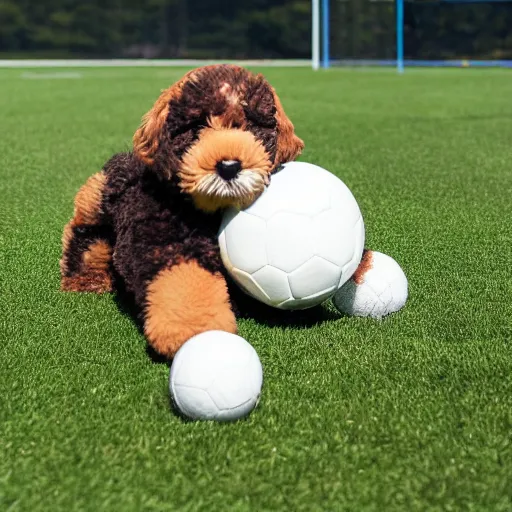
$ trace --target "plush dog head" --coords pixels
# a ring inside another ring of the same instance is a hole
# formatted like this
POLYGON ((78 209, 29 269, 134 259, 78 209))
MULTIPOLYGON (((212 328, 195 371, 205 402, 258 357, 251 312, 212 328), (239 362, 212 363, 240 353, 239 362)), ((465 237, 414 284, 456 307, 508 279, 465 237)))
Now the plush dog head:
POLYGON ((161 94, 151 110, 145 115, 139 128, 134 135, 134 153, 143 161, 166 179, 176 179, 183 192, 190 194, 198 208, 210 212, 229 206, 246 207, 256 199, 268 184, 271 173, 281 164, 295 159, 304 147, 303 141, 295 135, 293 126, 284 112, 277 94, 263 76, 253 74, 243 68, 232 65, 213 65, 196 69, 188 73, 179 81, 161 94))

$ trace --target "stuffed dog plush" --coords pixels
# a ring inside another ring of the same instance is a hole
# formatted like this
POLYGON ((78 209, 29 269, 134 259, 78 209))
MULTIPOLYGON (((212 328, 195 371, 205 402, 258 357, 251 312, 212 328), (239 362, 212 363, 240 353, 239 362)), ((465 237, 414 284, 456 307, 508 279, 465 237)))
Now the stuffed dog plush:
POLYGON ((263 76, 234 65, 211 65, 192 70, 160 95, 135 132, 132 151, 116 154, 79 189, 74 201, 74 215, 65 227, 62 240, 63 251, 60 263, 62 291, 103 293, 115 291, 118 283, 134 298, 148 343, 162 356, 172 358, 181 345, 195 334, 214 329, 236 333, 236 318, 218 248, 217 235, 223 209, 230 206, 247 207, 258 197, 269 183, 272 173, 283 163, 294 160, 305 147, 284 111, 276 92, 263 76))

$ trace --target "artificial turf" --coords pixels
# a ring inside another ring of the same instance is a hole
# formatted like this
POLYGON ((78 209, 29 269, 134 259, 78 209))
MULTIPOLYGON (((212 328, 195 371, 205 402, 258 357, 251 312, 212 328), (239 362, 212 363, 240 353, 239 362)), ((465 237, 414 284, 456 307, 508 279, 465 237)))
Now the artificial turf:
POLYGON ((71 216, 74 194, 89 175, 97 171, 113 153, 130 147, 132 133, 161 90, 182 75, 184 69, 156 69, 1 70, 0 75, 0 507, 1 511, 282 510, 512 510, 512 102, 511 72, 495 70, 409 70, 403 77, 386 70, 334 70, 315 73, 306 69, 264 69, 307 147, 300 159, 320 164, 340 176, 356 195, 366 222, 367 246, 395 257, 408 276, 410 297, 404 310, 382 321, 341 317, 328 306, 291 324, 267 323, 262 318, 240 321, 240 334, 252 343, 262 360, 265 381, 260 405, 247 420, 232 424, 185 423, 173 414, 169 406, 167 365, 152 358, 137 327, 110 296, 63 294, 58 289, 62 228, 71 216))

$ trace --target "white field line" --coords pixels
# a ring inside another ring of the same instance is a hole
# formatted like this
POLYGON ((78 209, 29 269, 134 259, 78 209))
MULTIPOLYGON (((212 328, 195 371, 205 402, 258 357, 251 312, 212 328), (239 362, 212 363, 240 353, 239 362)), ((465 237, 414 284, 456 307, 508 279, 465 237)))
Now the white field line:
POLYGON ((22 59, 18 60, 0 59, 0 68, 58 68, 63 67, 67 68, 74 67, 197 67, 209 64, 224 63, 231 63, 244 66, 265 67, 311 67, 311 61, 306 59, 302 60, 229 60, 224 61, 218 60, 171 59, 38 59, 26 60, 22 59))
POLYGON ((56 72, 52 73, 26 72, 21 74, 21 78, 28 79, 44 80, 47 79, 81 79, 84 74, 77 72, 56 72))

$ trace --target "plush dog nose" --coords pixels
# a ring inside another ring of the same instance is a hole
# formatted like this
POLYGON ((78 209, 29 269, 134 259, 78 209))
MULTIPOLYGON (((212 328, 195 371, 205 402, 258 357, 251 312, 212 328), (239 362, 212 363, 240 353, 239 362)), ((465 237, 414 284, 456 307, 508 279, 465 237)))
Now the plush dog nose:
POLYGON ((228 181, 234 179, 242 169, 241 162, 237 160, 224 160, 217 163, 217 172, 223 179, 228 181))

